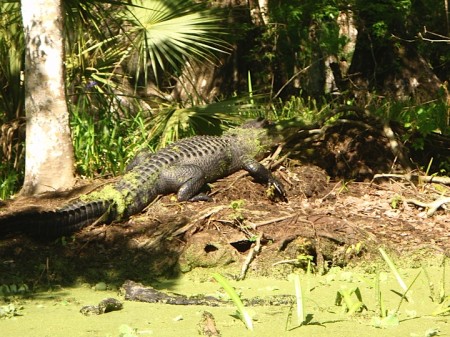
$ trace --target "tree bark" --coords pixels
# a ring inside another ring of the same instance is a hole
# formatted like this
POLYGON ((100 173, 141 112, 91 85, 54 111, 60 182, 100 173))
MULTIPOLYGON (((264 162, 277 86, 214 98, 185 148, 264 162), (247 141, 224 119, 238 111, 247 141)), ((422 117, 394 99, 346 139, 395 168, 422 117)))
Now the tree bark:
POLYGON ((63 62, 63 18, 60 0, 21 0, 21 7, 26 45, 25 72, 25 106, 27 122, 26 133, 25 179, 21 194, 26 195, 38 194, 47 191, 63 190, 72 186, 74 182, 74 154, 69 125, 69 115, 66 103, 65 94, 63 62))

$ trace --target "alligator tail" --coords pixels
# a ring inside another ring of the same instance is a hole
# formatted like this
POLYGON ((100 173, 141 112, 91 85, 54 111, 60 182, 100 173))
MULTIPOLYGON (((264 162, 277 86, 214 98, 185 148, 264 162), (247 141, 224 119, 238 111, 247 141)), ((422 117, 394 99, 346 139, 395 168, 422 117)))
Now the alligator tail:
POLYGON ((3 217, 0 217, 0 237, 13 232, 21 232, 39 238, 53 238, 70 234, 100 219, 103 223, 109 223, 114 220, 116 211, 114 203, 110 200, 97 200, 87 202, 77 201, 54 211, 40 211, 32 210, 20 212, 3 217))

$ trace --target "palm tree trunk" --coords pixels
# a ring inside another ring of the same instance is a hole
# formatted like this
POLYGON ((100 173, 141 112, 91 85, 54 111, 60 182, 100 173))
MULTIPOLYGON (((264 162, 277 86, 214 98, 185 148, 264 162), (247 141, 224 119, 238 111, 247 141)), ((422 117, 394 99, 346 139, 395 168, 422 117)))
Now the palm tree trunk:
POLYGON ((27 120, 26 135, 25 181, 21 193, 25 195, 35 194, 47 191, 61 190, 71 187, 74 182, 74 154, 69 127, 69 116, 65 96, 63 61, 63 18, 60 0, 21 0, 21 7, 26 43, 25 76, 25 107, 27 120))

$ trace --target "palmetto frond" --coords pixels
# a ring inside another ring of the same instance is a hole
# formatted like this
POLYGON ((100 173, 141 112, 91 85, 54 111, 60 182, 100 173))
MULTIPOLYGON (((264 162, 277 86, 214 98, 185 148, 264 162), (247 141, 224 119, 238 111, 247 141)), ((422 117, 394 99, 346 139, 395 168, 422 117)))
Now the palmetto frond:
POLYGON ((236 97, 203 105, 198 105, 187 107, 168 107, 161 109, 155 117, 149 120, 148 133, 151 138, 158 139, 158 147, 164 147, 169 143, 180 138, 194 135, 209 134, 220 134, 230 126, 238 124, 246 118, 260 116, 263 112, 260 108, 260 104, 254 101, 264 98, 259 96, 252 99, 248 97, 236 97))
POLYGON ((139 62, 138 70, 145 70, 149 64, 156 78, 159 69, 167 70, 168 65, 176 72, 180 72, 183 65, 190 60, 213 61, 215 52, 224 52, 228 50, 227 44, 217 37, 223 30, 220 25, 220 18, 206 9, 201 9, 198 4, 184 0, 132 0, 132 4, 128 6, 130 18, 134 25, 134 36, 133 41, 134 49, 139 51, 139 62))

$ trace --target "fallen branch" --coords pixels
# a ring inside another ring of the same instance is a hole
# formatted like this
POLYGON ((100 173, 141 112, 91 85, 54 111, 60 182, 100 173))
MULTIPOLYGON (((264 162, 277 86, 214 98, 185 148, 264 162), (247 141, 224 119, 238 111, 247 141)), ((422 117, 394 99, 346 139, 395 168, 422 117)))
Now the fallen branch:
MULTIPOLYGON (((160 303, 170 305, 195 305, 210 306, 214 307, 228 305, 232 304, 231 301, 227 301, 211 296, 201 294, 194 296, 189 296, 168 292, 164 292, 156 289, 150 286, 144 286, 143 284, 128 280, 121 286, 121 291, 124 295, 125 300, 132 301, 137 301, 151 303, 160 303)), ((245 306, 289 306, 295 303, 295 297, 291 295, 274 295, 265 298, 259 297, 255 297, 241 300, 245 306)))
POLYGON ((444 176, 424 176, 420 175, 400 174, 375 174, 373 178, 374 179, 388 178, 397 179, 401 179, 409 181, 421 182, 428 183, 438 183, 446 185, 450 185, 450 177, 444 176))
POLYGON ((442 197, 432 202, 427 203, 414 199, 406 199, 405 202, 421 207, 428 209, 426 213, 427 216, 430 217, 436 212, 436 210, 443 206, 444 204, 449 203, 450 203, 450 197, 442 197))
POLYGON ((223 205, 218 206, 207 209, 203 212, 199 214, 188 223, 188 224, 177 230, 172 234, 174 237, 184 233, 191 229, 194 226, 198 224, 198 222, 210 217, 215 214, 216 214, 227 207, 223 205))
POLYGON ((245 277, 249 267, 251 263, 258 254, 260 253, 261 249, 261 243, 260 236, 257 236, 255 246, 251 249, 244 262, 241 271, 240 276, 239 274, 238 280, 243 280, 245 277))
POLYGON ((250 223, 250 224, 254 230, 255 228, 263 226, 268 225, 286 220, 291 219, 299 215, 294 214, 296 215, 289 215, 267 220, 256 223, 250 223))

